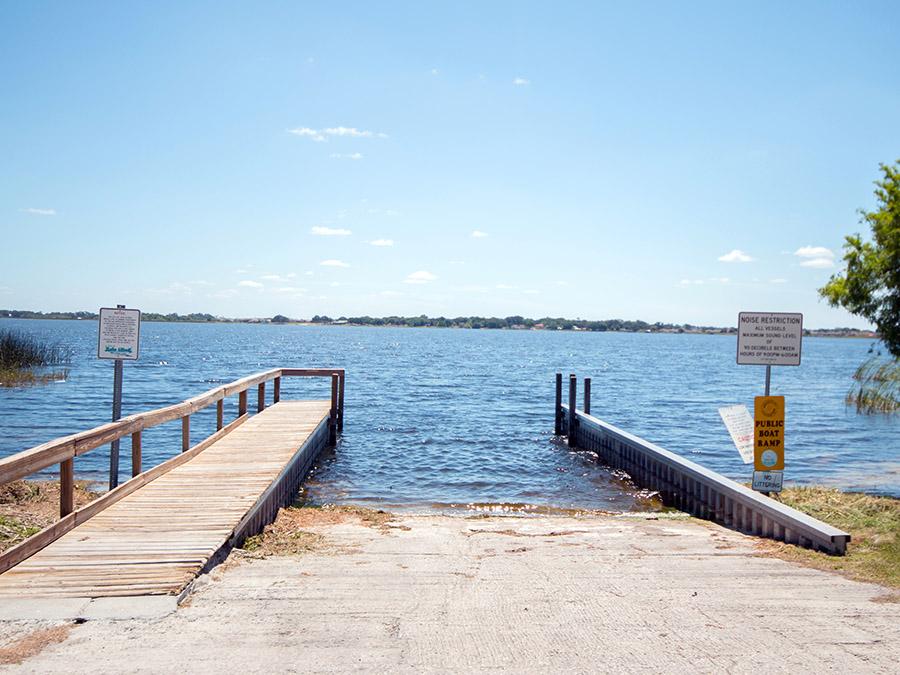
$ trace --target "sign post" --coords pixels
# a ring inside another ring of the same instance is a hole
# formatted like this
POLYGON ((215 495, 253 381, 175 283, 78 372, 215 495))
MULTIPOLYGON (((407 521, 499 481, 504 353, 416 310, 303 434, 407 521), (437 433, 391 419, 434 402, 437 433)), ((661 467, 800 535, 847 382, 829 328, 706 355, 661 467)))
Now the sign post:
POLYGON ((782 313, 740 312, 738 322, 737 365, 766 365, 765 396, 755 398, 754 413, 754 462, 753 489, 764 492, 780 492, 782 488, 784 464, 784 415, 785 405, 783 396, 770 396, 772 366, 799 366, 801 361, 803 322, 802 313, 782 313))
MULTIPOLYGON (((124 305, 118 305, 117 308, 101 308, 99 313, 98 358, 114 360, 114 378, 112 412, 112 422, 121 419, 121 406, 123 379, 123 360, 138 360, 141 310, 133 309, 126 309, 124 305)), ((118 486, 119 464, 119 442, 117 438, 111 443, 110 462, 109 489, 113 489, 118 486)))

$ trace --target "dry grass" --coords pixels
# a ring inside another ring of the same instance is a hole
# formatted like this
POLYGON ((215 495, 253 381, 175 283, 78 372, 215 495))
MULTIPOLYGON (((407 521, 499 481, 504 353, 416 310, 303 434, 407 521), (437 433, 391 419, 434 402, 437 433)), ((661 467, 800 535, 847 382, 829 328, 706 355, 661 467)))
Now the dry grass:
POLYGON ((291 507, 281 509, 275 521, 266 527, 261 534, 247 538, 242 549, 262 557, 300 555, 307 552, 321 550, 327 547, 325 539, 322 535, 305 529, 319 526, 346 523, 356 523, 371 527, 383 528, 394 518, 390 513, 354 506, 325 505, 321 507, 291 507))
POLYGON ((13 642, 0 648, 0 665, 16 665, 39 653, 45 648, 52 644, 60 643, 66 640, 74 624, 67 623, 62 625, 36 630, 13 642))
MULTIPOLYGON (((763 550, 780 558, 801 563, 818 569, 834 571, 853 579, 878 583, 900 589, 900 499, 872 496, 861 493, 846 493, 833 488, 813 487, 796 487, 784 490, 777 498, 785 504, 850 533, 852 537, 845 556, 834 556, 764 539, 760 544, 763 550)), ((891 594, 888 598, 900 599, 900 594, 891 594)))
MULTIPOLYGON (((55 522, 59 517, 59 481, 32 481, 18 480, 0 487, 0 553, 14 546, 23 540, 55 522)), ((97 494, 88 490, 89 482, 75 482, 75 499, 76 509, 96 498, 97 494)))
POLYGON ((69 369, 64 369, 41 373, 36 373, 29 369, 4 368, 0 368, 0 386, 5 387, 10 387, 47 384, 51 382, 64 381, 68 378, 69 369))

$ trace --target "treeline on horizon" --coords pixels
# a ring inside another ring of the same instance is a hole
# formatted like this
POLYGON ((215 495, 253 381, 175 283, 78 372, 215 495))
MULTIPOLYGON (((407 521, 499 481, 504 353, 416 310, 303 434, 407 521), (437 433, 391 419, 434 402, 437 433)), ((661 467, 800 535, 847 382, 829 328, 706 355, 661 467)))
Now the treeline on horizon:
MULTIPOLYGON (((407 317, 397 316, 378 317, 364 316, 332 318, 326 315, 315 315, 309 320, 292 318, 279 314, 272 317, 235 319, 217 316, 207 313, 193 313, 187 314, 142 312, 142 321, 153 322, 219 323, 309 323, 323 325, 341 325, 399 327, 434 327, 443 328, 537 330, 577 330, 603 332, 673 332, 736 333, 736 328, 656 322, 652 324, 641 320, 625 320, 617 319, 597 320, 569 319, 558 317, 547 317, 532 319, 517 315, 505 317, 429 317, 425 315, 407 317)), ((48 312, 2 309, 0 313, 1 318, 68 320, 98 320, 98 314, 91 312, 48 312)), ((854 334, 875 335, 870 331, 844 327, 829 329, 804 329, 804 334, 854 334)))

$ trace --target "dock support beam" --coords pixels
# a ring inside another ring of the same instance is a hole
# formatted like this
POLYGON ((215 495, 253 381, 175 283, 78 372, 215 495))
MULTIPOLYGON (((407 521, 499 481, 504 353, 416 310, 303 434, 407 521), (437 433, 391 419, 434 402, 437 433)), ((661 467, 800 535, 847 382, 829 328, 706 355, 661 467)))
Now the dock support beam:
POLYGON ((190 449, 190 415, 182 416, 182 452, 185 452, 190 449))
POLYGON ((569 387, 569 399, 568 422, 567 426, 568 442, 568 447, 576 447, 576 436, 575 432, 576 418, 577 378, 575 374, 570 374, 569 387))
POLYGON ((341 370, 339 381, 338 412, 337 431, 341 434, 343 430, 344 414, 344 401, 345 379, 345 372, 341 370))
POLYGON ((586 415, 591 415, 591 378, 584 378, 584 385, 583 410, 586 415))
POLYGON ((556 373, 555 380, 556 384, 554 409, 555 413, 554 426, 554 434, 557 436, 562 435, 562 373, 556 373))
POLYGON ((339 383, 340 377, 339 373, 332 373, 331 380, 331 405, 329 419, 329 445, 336 446, 337 437, 338 415, 339 387, 339 383))
POLYGON ((132 460, 131 458, 132 470, 132 477, 136 477, 141 473, 142 467, 142 431, 137 431, 132 434, 131 446, 132 460))
POLYGON ((258 385, 257 390, 257 413, 262 412, 265 408, 265 388, 266 390, 265 382, 263 382, 258 385))
POLYGON ((60 463, 60 515, 61 519, 74 511, 74 459, 70 458, 60 463))

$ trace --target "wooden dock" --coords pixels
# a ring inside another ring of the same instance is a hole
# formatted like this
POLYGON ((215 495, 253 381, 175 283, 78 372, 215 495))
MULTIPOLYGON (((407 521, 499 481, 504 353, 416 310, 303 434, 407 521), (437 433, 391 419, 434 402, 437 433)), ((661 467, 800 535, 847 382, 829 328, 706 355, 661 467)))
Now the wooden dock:
MULTIPOLYGON (((277 370, 242 379, 179 405, 192 412, 236 392, 241 398, 238 418, 226 426, 219 415, 219 431, 192 448, 146 472, 137 471, 135 477, 0 556, 0 598, 75 597, 182 594, 199 573, 220 561, 229 550, 273 520, 279 507, 292 502, 298 486, 321 450, 334 441, 342 417, 343 371, 277 370), (332 375, 332 400, 280 401, 280 377, 285 374, 332 375), (251 416, 246 410, 246 389, 258 385, 258 413, 251 416), (275 379, 274 404, 265 407, 265 384, 270 379, 275 379)), ((33 470, 41 454, 55 457, 60 445, 77 447, 79 438, 90 438, 93 430, 0 460, 0 485, 33 470)), ((183 427, 189 430, 189 416, 173 415, 173 405, 165 415, 155 411, 120 420, 118 432, 134 434, 134 425, 145 427, 181 416, 183 427)), ((133 459, 139 467, 140 441, 133 440, 133 459)))

